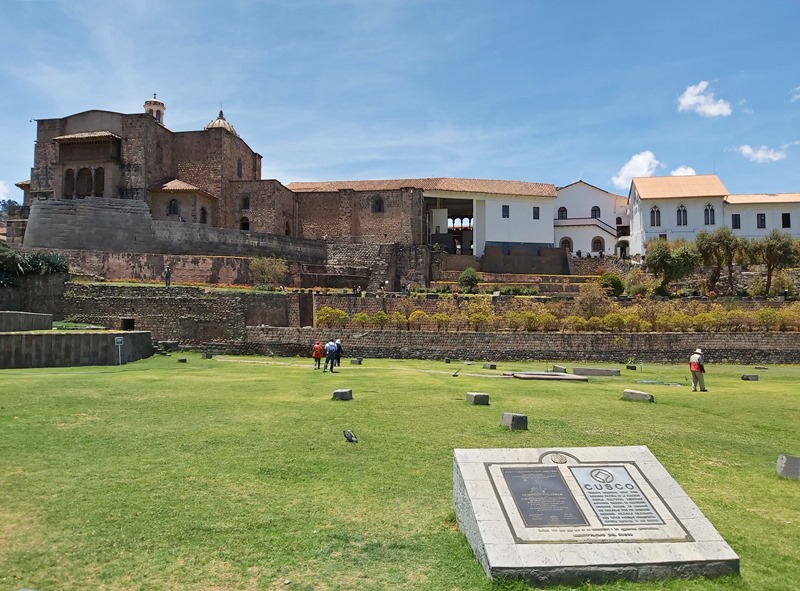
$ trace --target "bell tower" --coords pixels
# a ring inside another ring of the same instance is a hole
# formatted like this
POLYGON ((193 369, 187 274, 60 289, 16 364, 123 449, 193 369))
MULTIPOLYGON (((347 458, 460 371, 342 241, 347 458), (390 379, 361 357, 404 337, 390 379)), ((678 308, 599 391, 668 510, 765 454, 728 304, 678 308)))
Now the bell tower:
POLYGON ((163 118, 166 107, 162 101, 157 100, 155 92, 152 99, 145 100, 144 107, 145 112, 151 115, 162 125, 164 124, 163 118))

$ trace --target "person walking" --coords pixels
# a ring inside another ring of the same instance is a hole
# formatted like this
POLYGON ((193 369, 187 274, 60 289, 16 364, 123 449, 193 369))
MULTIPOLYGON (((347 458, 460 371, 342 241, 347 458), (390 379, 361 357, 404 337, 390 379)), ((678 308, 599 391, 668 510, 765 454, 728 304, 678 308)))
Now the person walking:
POLYGON ((314 370, 320 369, 321 360, 325 355, 324 347, 322 345, 320 341, 316 341, 312 348, 311 355, 314 361, 314 370))
POLYGON ((323 373, 327 371, 330 363, 330 372, 334 374, 335 358, 337 350, 337 346, 332 337, 329 342, 325 346, 325 352, 326 356, 323 368, 323 373))
POLYGON ((336 366, 340 366, 341 364, 341 358, 343 354, 343 351, 342 344, 340 339, 336 339, 335 343, 337 348, 336 355, 335 353, 335 358, 336 366))
POLYGON ((704 377, 705 369, 702 349, 698 348, 694 352, 689 359, 689 368, 692 375, 692 392, 696 392, 699 385, 699 391, 703 392, 707 391, 704 381, 704 377))
POLYGON ((165 269, 164 275, 165 281, 165 287, 169 288, 171 284, 172 270, 171 268, 168 264, 165 269))

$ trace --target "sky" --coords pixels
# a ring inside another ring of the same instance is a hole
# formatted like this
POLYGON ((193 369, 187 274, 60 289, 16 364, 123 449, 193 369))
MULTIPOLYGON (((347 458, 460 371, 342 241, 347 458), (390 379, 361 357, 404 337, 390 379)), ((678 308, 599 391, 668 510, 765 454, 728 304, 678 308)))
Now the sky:
POLYGON ((166 104, 165 125, 174 132, 202 129, 220 110, 252 149, 263 156, 262 176, 287 184, 296 181, 448 177, 520 180, 565 186, 579 179, 615 194, 628 195, 631 177, 716 173, 731 193, 800 193, 800 1, 684 0, 657 2, 606 0, 185 0, 0 0, 0 199, 23 200, 15 183, 30 178, 37 119, 56 118, 93 109, 137 114, 154 92, 166 104))

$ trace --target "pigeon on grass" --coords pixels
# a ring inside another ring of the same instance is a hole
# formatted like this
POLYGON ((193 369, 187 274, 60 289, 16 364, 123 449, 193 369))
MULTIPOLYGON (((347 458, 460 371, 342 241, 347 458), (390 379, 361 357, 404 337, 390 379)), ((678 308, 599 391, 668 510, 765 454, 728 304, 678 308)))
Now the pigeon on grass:
POLYGON ((344 437, 347 442, 354 443, 358 442, 358 439, 354 432, 348 429, 343 431, 343 433, 344 437))

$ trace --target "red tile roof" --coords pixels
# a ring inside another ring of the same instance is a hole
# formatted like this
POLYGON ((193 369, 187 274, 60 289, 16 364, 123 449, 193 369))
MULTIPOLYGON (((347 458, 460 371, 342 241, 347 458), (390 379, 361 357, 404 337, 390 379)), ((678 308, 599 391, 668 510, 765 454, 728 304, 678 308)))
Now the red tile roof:
POLYGON ((497 195, 556 197, 556 190, 554 184, 536 183, 516 181, 480 179, 444 178, 429 178, 377 180, 324 181, 318 182, 294 182, 287 185, 290 190, 297 192, 330 192, 345 189, 362 191, 398 190, 404 188, 415 188, 427 191, 439 191, 490 194, 497 195))
POLYGON ((733 205, 740 204, 770 204, 793 203, 800 203, 800 193, 783 193, 781 194, 747 194, 729 195, 725 198, 725 202, 733 205))
POLYGON ((211 194, 199 188, 179 179, 166 179, 151 185, 150 190, 158 192, 181 193, 200 193, 211 196, 211 194))
POLYGON ((108 131, 94 131, 92 132, 84 132, 60 136, 54 138, 55 141, 61 142, 89 140, 106 139, 121 139, 120 137, 108 131))
POLYGON ((672 198, 707 197, 723 197, 729 193, 719 178, 715 175, 689 175, 687 176, 640 177, 633 178, 632 183, 635 187, 641 199, 672 198))

